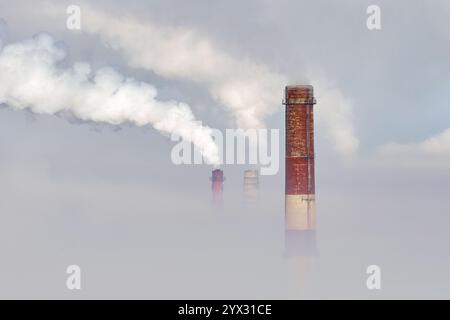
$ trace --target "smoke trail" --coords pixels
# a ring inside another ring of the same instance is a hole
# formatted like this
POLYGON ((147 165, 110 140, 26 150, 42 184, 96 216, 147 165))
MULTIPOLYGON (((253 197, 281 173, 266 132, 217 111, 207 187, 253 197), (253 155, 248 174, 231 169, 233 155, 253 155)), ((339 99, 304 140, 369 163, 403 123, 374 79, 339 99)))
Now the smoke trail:
POLYGON ((112 16, 83 3, 82 8, 82 31, 99 36, 112 47, 119 50, 126 56, 127 60, 132 67, 148 69, 162 76, 197 82, 207 88, 213 98, 228 110, 231 114, 239 128, 257 128, 264 127, 264 117, 279 110, 284 85, 288 82, 285 77, 270 70, 264 65, 247 60, 231 56, 210 40, 200 34, 189 29, 156 25, 147 20, 143 23, 135 19, 122 17, 112 16))
MULTIPOLYGON (((141 22, 133 17, 120 17, 108 15, 84 3, 82 7, 83 25, 82 31, 100 36, 112 47, 122 52, 131 66, 151 70, 163 76, 196 82, 205 86, 213 97, 230 112, 239 128, 264 128, 264 118, 272 113, 280 111, 284 87, 289 81, 287 77, 270 70, 267 66, 233 56, 199 33, 189 29, 156 25, 150 21, 141 22)), ((357 152, 359 141, 354 132, 352 105, 338 88, 328 84, 323 76, 317 81, 316 73, 306 72, 305 77, 315 85, 318 99, 318 124, 324 128, 337 153, 344 158, 352 158, 357 152)))
MULTIPOLYGON (((301 77, 315 86, 315 92, 318 101, 316 116, 319 132, 323 132, 341 157, 349 159, 356 155, 359 147, 359 140, 355 133, 352 103, 337 86, 328 84, 328 77, 318 70, 308 68, 303 75, 288 76, 275 72, 265 65, 232 54, 219 43, 213 41, 197 30, 160 24, 147 19, 143 21, 124 12, 116 13, 112 10, 106 10, 85 1, 79 1, 81 9, 81 32, 100 37, 108 45, 122 54, 131 67, 149 70, 163 77, 195 82, 206 88, 214 99, 232 115, 238 128, 264 128, 264 118, 271 114, 282 111, 281 104, 284 86, 290 83, 289 79, 301 77)), ((51 21, 65 12, 66 7, 61 2, 46 0, 39 8, 39 16, 43 19, 40 23, 51 21)), ((57 20, 58 25, 63 25, 57 20)))
POLYGON ((326 128, 326 137, 334 146, 335 151, 346 160, 352 159, 357 153, 359 146, 359 139, 356 137, 353 118, 353 106, 351 101, 344 96, 340 90, 331 83, 322 77, 311 77, 311 82, 314 86, 318 103, 316 109, 317 122, 318 126, 326 128))
POLYGON ((29 109, 36 114, 70 114, 81 120, 107 123, 116 125, 124 123, 130 123, 140 126, 150 125, 162 133, 167 134, 176 134, 193 143, 209 163, 217 164, 219 160, 218 148, 213 139, 211 129, 200 125, 196 121, 188 105, 173 101, 162 102, 156 99, 158 93, 152 85, 129 78, 123 76, 111 68, 104 68, 92 73, 89 63, 75 63, 71 68, 62 68, 58 65, 65 57, 65 51, 59 47, 52 37, 46 34, 40 34, 21 42, 6 45, 2 48, 0 43, 0 104, 4 103, 14 108, 21 109, 29 109))

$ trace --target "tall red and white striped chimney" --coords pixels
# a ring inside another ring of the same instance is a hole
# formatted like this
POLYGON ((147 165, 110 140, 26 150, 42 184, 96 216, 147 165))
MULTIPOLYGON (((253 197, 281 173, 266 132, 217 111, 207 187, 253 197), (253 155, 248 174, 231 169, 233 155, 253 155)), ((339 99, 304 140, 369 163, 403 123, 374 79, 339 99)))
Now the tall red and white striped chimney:
POLYGON ((313 87, 309 85, 294 85, 285 87, 285 103, 286 107, 285 118, 286 131, 285 184, 285 209, 286 247, 288 254, 303 255, 314 255, 316 250, 315 238, 316 222, 315 191, 314 141, 314 128, 313 107, 316 102, 314 96, 313 87))

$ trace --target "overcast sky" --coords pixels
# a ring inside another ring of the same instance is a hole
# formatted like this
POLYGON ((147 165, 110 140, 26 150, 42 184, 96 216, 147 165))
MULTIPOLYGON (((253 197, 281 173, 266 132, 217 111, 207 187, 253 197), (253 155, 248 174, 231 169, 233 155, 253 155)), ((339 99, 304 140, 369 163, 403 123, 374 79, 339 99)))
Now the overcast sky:
MULTIPOLYGON (((0 247, 2 258, 0 277, 0 296, 6 298, 257 298, 313 297, 332 298, 450 298, 448 214, 450 185, 450 4, 444 0, 428 1, 325 1, 205 1, 195 0, 137 1, 0 1, 0 17, 4 22, 3 46, 21 43, 41 32, 47 32, 66 55, 57 68, 70 68, 79 61, 89 63, 93 71, 112 66, 119 74, 154 86, 158 101, 184 103, 203 126, 222 129, 259 125, 280 130, 280 169, 277 175, 261 177, 259 211, 242 206, 242 172, 251 166, 225 165, 225 209, 219 213, 211 207, 210 177, 211 165, 175 166, 169 157, 174 143, 151 124, 142 126, 96 123, 62 115, 39 114, 10 95, 1 96, 0 115, 0 247), (284 187, 284 139, 283 86, 289 83, 314 84, 316 97, 316 176, 319 256, 305 273, 303 263, 283 257, 284 187), (66 267, 71 264, 81 265, 84 289, 76 293, 65 289, 66 267), (384 286, 378 293, 365 289, 366 267, 372 263, 381 266, 384 286), (381 7, 381 30, 368 31, 366 8, 372 3, 381 7), (81 7, 81 30, 68 30, 66 8, 73 3, 81 7), (314 279, 307 285, 298 285, 304 277, 314 279)), ((7 88, 11 80, 0 76, 2 87, 7 88)), ((54 102, 50 98, 38 102, 45 107, 54 102)))

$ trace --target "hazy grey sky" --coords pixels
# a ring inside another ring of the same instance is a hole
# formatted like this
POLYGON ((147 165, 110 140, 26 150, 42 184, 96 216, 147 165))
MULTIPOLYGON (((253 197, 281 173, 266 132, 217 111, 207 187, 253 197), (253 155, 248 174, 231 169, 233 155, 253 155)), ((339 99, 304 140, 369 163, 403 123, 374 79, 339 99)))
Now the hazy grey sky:
POLYGON ((319 256, 316 261, 314 282, 308 286, 296 286, 302 267, 298 261, 290 261, 283 256, 284 188, 284 161, 277 175, 261 177, 260 212, 242 206, 242 172, 247 165, 225 166, 225 209, 220 213, 211 209, 210 166, 174 166, 169 158, 173 142, 150 127, 116 126, 88 123, 14 109, 4 104, 0 109, 0 239, 0 297, 50 298, 275 298, 296 297, 351 298, 450 297, 448 216, 450 184, 450 89, 450 4, 446 1, 264 1, 44 1, 0 1, 0 16, 7 24, 6 44, 22 41, 39 32, 47 32, 68 51, 61 68, 79 61, 89 62, 94 70, 109 66, 126 76, 154 85, 161 101, 175 100, 189 105, 197 120, 212 128, 231 128, 255 120, 242 115, 242 105, 221 90, 249 80, 255 87, 240 87, 250 94, 260 86, 268 90, 245 100, 269 128, 284 128, 282 93, 284 82, 313 83, 317 94, 316 154, 319 256), (374 293, 365 289, 365 269, 370 263, 382 266, 383 290, 374 293), (70 293, 65 286, 65 267, 71 263, 82 266, 83 290, 70 293), (82 6, 82 29, 76 32, 66 29, 66 8, 70 3, 82 6), (366 7, 374 3, 381 7, 382 30, 371 31, 366 28, 366 7), (175 39, 190 34, 193 46, 182 47, 175 39), (173 67, 179 55, 186 55, 186 63, 173 67), (164 49, 166 42, 173 44, 173 50, 164 49))

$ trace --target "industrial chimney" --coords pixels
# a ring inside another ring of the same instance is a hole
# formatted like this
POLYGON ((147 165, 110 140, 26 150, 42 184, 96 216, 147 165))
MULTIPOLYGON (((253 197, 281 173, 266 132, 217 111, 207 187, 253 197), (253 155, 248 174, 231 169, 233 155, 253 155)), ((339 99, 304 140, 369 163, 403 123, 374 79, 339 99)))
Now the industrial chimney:
POLYGON ((314 255, 316 250, 315 232, 316 226, 315 190, 314 143, 314 132, 313 107, 316 102, 313 93, 313 87, 309 85, 294 85, 285 87, 285 102, 286 107, 285 118, 286 133, 285 180, 285 203, 286 249, 288 255, 314 255))
POLYGON ((212 171, 212 175, 210 179, 212 183, 212 191, 213 203, 215 206, 219 206, 219 207, 223 205, 223 186, 224 178, 223 171, 219 169, 216 169, 212 171))
POLYGON ((253 204, 257 203, 259 190, 259 175, 258 170, 245 170, 244 173, 244 192, 245 202, 248 204, 253 204))

